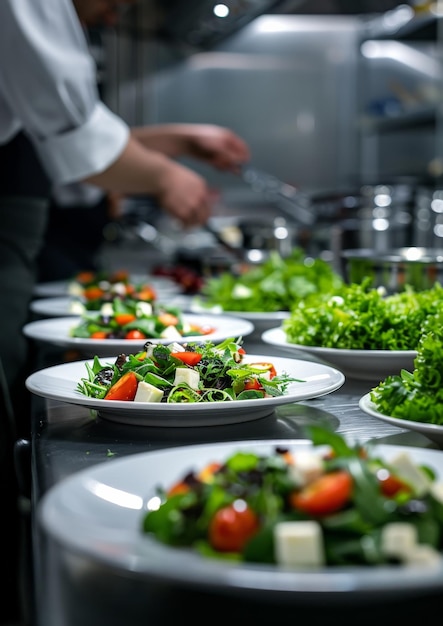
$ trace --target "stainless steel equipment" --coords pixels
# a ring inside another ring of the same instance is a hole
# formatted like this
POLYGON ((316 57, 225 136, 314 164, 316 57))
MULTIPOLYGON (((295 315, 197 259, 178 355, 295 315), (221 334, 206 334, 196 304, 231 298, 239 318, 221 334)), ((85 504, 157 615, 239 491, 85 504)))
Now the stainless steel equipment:
POLYGON ((393 249, 382 252, 370 249, 346 250, 342 252, 343 272, 347 281, 358 283, 367 278, 372 278, 372 287, 385 287, 388 293, 402 292, 408 284, 418 290, 429 289, 437 282, 443 283, 443 249, 407 247, 405 248, 393 249))
POLYGON ((242 179, 255 191, 263 193, 270 201, 274 201, 279 208, 295 222, 304 225, 312 226, 316 219, 314 207, 312 205, 310 197, 293 186, 280 180, 279 178, 267 172, 258 169, 250 165, 248 165, 242 168, 242 179))

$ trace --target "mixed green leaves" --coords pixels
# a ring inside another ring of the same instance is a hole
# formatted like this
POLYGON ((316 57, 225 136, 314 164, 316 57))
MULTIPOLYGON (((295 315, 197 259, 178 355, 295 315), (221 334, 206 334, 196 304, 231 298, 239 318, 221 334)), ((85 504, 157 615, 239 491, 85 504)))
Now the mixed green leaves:
POLYGON ((332 292, 314 294, 301 301, 282 324, 288 342, 296 344, 341 349, 384 350, 416 350, 422 335, 433 322, 433 318, 439 319, 443 311, 443 288, 437 282, 431 289, 418 292, 408 287, 402 292, 386 296, 385 290, 372 288, 369 279, 359 284, 343 285, 332 292))
POLYGON ((283 258, 276 251, 272 251, 266 261, 259 265, 250 267, 238 275, 228 272, 223 272, 219 276, 208 279, 204 284, 201 290, 201 303, 203 307, 218 307, 225 311, 260 312, 267 312, 288 311, 302 298, 314 293, 329 292, 343 283, 341 277, 333 271, 330 265, 324 260, 307 257, 301 249, 295 248, 289 257, 283 258))
POLYGON ((120 355, 114 363, 103 364, 96 355, 92 364, 86 363, 87 375, 78 382, 77 390, 84 395, 104 400, 110 390, 129 372, 133 372, 139 381, 143 381, 163 391, 162 402, 177 403, 215 402, 237 400, 259 399, 268 396, 280 396, 285 394, 290 383, 303 381, 281 372, 270 377, 268 373, 274 369, 271 363, 248 363, 243 360, 245 352, 242 347, 242 338, 229 338, 217 345, 212 342, 188 343, 184 352, 179 350, 177 344, 162 345, 147 342, 145 350, 136 354, 120 355), (177 368, 192 370, 199 373, 198 387, 192 387, 186 380, 176 383, 177 368))
POLYGON ((389 376, 370 391, 370 398, 379 412, 385 415, 402 419, 439 425, 443 425, 443 313, 428 319, 424 325, 424 333, 419 342, 413 371, 402 370, 398 375, 389 376))
POLYGON ((213 461, 205 467, 187 472, 171 485, 158 487, 155 498, 161 503, 148 508, 141 521, 141 531, 170 546, 191 548, 206 556, 240 561, 276 564, 275 530, 280 522, 314 520, 320 525, 325 552, 325 565, 376 565, 401 562, 386 553, 382 538, 383 529, 394 521, 413 525, 419 541, 440 552, 443 546, 443 504, 433 493, 431 486, 436 480, 432 468, 413 466, 427 478, 430 487, 420 492, 401 473, 393 459, 387 461, 380 457, 371 445, 349 445, 341 435, 313 425, 306 430, 313 443, 313 453, 321 459, 322 473, 305 485, 296 472, 298 451, 282 447, 276 448, 272 454, 264 456, 245 448, 232 453, 228 458, 213 461), (256 528, 246 539, 240 517, 224 518, 222 534, 243 536, 241 548, 233 550, 219 545, 214 548, 217 515, 220 510, 235 506, 240 499, 244 510, 248 510, 257 522, 256 528), (310 498, 323 502, 323 514, 312 515, 298 506, 298 495, 311 488, 310 498), (337 500, 337 487, 333 484, 334 476, 348 475, 350 488, 341 506, 332 508, 333 500, 337 500), (319 488, 322 477, 330 477, 329 490, 319 488))

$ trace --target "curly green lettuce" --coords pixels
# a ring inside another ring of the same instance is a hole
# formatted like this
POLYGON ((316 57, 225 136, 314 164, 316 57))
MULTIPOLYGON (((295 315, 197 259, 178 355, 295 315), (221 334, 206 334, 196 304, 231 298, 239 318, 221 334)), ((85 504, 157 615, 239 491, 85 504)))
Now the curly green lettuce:
POLYGON ((343 285, 332 293, 320 293, 312 295, 299 302, 282 325, 289 343, 338 349, 383 350, 415 350, 424 332, 425 323, 443 309, 443 287, 437 283, 429 290, 416 292, 412 287, 408 287, 402 292, 387 296, 384 290, 371 287, 369 278, 360 284, 343 285))
POLYGON ((402 369, 399 375, 389 376, 370 391, 370 398, 379 412, 386 415, 400 419, 439 425, 443 425, 443 327, 436 324, 443 322, 443 316, 438 315, 427 326, 434 328, 423 335, 418 345, 417 356, 414 361, 414 369, 412 373, 402 369))

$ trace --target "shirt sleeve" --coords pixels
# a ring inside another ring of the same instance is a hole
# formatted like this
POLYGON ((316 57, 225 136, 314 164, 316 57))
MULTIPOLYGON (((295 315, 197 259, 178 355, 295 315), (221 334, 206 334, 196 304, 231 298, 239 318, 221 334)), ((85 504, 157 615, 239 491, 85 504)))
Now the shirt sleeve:
POLYGON ((86 40, 71 0, 0 0, 0 88, 5 104, 13 114, 15 128, 19 124, 32 140, 48 174, 57 186, 81 180, 88 176, 101 172, 117 159, 126 145, 129 135, 129 127, 123 120, 114 114, 100 101, 96 83, 95 63, 89 52, 86 40))

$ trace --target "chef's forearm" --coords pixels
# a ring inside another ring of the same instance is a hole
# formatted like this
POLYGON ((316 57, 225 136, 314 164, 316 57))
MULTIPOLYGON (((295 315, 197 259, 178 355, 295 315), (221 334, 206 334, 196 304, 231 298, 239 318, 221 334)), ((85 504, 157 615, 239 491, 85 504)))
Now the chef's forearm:
POLYGON ((187 154, 189 147, 189 140, 195 130, 195 125, 189 124, 163 124, 162 125, 135 127, 131 128, 131 134, 141 143, 149 149, 158 151, 172 158, 176 158, 187 154))
POLYGON ((114 162, 103 171, 85 178, 83 182, 93 184, 108 190, 128 194, 151 194, 156 195, 161 192, 163 182, 171 168, 180 167, 160 152, 147 149, 136 140, 130 136, 124 150, 114 162))

